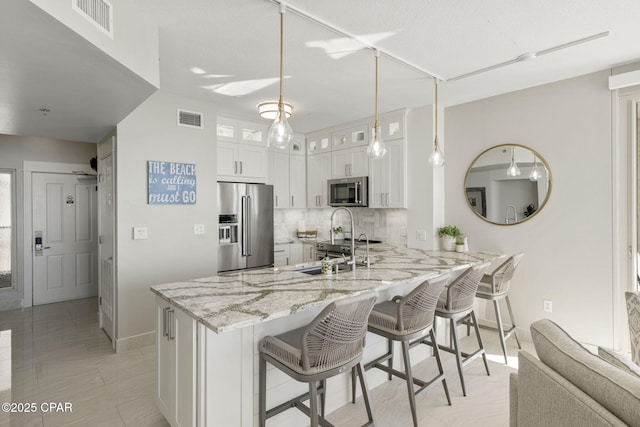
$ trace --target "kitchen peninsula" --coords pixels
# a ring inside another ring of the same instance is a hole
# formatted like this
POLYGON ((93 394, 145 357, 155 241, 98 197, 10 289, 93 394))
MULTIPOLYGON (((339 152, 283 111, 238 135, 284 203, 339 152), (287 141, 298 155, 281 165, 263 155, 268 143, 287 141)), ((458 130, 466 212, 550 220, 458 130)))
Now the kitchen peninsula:
MULTIPOLYGON (((332 301, 369 292, 378 292, 380 301, 404 293, 425 280, 443 274, 452 274, 478 262, 498 260, 502 255, 484 252, 464 253, 410 249, 381 244, 369 250, 374 264, 369 268, 358 266, 354 272, 347 268, 334 275, 310 275, 297 271, 313 264, 226 273, 203 279, 154 286, 150 289, 156 294, 157 316, 158 374, 157 404, 172 425, 188 425, 215 426, 223 425, 254 426, 257 422, 258 343, 264 336, 278 334, 306 324, 325 306, 332 301)), ((268 373, 267 386, 274 391, 268 393, 268 406, 298 394, 307 387, 272 369, 268 373)), ((347 374, 330 379, 328 383, 327 413, 347 404, 349 394, 347 374)), ((287 411, 269 420, 269 426, 295 426, 305 422, 304 416, 297 411, 287 411)), ((384 352, 385 341, 368 335, 364 360, 384 352)), ((383 382, 387 375, 372 371, 367 374, 371 388, 383 382)))

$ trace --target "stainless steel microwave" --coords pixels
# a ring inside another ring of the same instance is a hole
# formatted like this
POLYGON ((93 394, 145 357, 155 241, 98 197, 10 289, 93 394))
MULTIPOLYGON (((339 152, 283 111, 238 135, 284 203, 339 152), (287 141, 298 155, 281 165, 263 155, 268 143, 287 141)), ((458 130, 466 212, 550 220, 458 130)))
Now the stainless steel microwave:
POLYGON ((368 207, 368 177, 351 177, 345 178, 328 180, 329 205, 336 207, 344 206, 359 207, 368 207))

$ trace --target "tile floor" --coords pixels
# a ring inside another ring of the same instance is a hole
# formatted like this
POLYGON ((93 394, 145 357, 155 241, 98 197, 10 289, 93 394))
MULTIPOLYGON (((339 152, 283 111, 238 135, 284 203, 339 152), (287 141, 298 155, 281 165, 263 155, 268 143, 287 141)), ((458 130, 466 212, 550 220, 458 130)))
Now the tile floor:
MULTIPOLYGON (((22 309, 0 312, 0 402, 36 403, 36 413, 18 414, 0 413, 0 426, 164 426, 168 425, 155 406, 154 398, 156 361, 154 345, 121 354, 112 353, 110 340, 97 326, 97 300, 93 298, 22 309), (69 413, 43 412, 40 407, 42 402, 71 403, 73 411, 69 413)), ((515 342, 510 342, 510 366, 504 365, 497 337, 491 331, 483 331, 485 345, 489 353, 491 376, 486 375, 481 361, 477 359, 465 368, 467 397, 462 396, 453 356, 445 353, 443 357, 453 405, 448 407, 441 387, 435 387, 417 397, 419 425, 440 426, 507 426, 509 398, 508 389, 509 373, 515 372, 516 354, 515 342)), ((405 383, 395 378, 372 391, 373 406, 378 427, 411 426, 411 421, 405 383)), ((360 426, 366 419, 362 403, 359 399, 355 405, 350 404, 329 415, 329 420, 341 426, 360 426)), ((435 369, 435 362, 430 358, 415 367, 414 375, 426 377, 435 369)), ((528 351, 532 351, 531 343, 523 343, 528 351)), ((469 338, 465 338, 466 344, 473 344, 469 338)))

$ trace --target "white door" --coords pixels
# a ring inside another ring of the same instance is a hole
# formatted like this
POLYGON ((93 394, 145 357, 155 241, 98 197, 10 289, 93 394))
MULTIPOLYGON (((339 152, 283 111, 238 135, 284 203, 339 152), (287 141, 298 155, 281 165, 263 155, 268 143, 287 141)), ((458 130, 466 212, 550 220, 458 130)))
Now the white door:
POLYGON ((32 181, 32 222, 34 233, 33 270, 33 304, 36 305, 95 296, 99 293, 97 287, 96 188, 95 182, 79 182, 74 174, 34 173, 32 181), (41 236, 40 242, 42 250, 38 250, 37 237, 41 236))
POLYGON ((98 190, 99 244, 98 253, 100 317, 100 326, 113 341, 114 337, 115 295, 114 240, 114 207, 115 200, 114 196, 113 167, 113 153, 109 152, 99 158, 98 167, 99 174, 98 183, 98 190))

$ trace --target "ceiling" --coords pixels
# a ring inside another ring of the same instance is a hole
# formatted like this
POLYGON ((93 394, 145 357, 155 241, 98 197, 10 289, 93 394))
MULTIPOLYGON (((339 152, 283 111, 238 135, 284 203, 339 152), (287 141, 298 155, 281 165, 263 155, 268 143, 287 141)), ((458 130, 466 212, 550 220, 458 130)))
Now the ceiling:
MULTIPOLYGON (((433 103, 433 83, 428 74, 441 78, 440 100, 443 105, 450 106, 640 60, 640 26, 637 21, 640 11, 640 0, 559 0, 553 1, 469 0, 288 0, 287 5, 356 37, 381 51, 379 104, 381 112, 433 103), (514 59, 525 53, 539 51, 609 30, 609 36, 467 78, 446 82, 456 76, 514 59), (423 73, 392 59, 389 54, 427 72, 423 73)), ((157 22, 159 29, 161 89, 174 93, 215 103, 221 112, 248 118, 258 118, 256 105, 261 102, 278 99, 279 5, 269 0, 136 0, 140 16, 157 22)), ((303 133, 374 115, 374 54, 357 41, 345 37, 289 11, 285 15, 284 42, 284 99, 295 106, 290 122, 294 131, 303 133)), ((84 113, 75 120, 78 126, 92 127, 90 114, 83 109, 75 109, 84 113)), ((0 95, 19 77, 2 73, 0 95)), ((17 98, 0 100, 0 112, 19 102, 17 98)), ((21 56, 15 52, 9 60, 21 63, 21 56)), ((65 101, 69 110, 74 108, 74 97, 65 101)), ((81 96, 83 87, 74 87, 73 92, 81 96)), ((34 80, 39 77, 30 72, 27 78, 34 80)))

